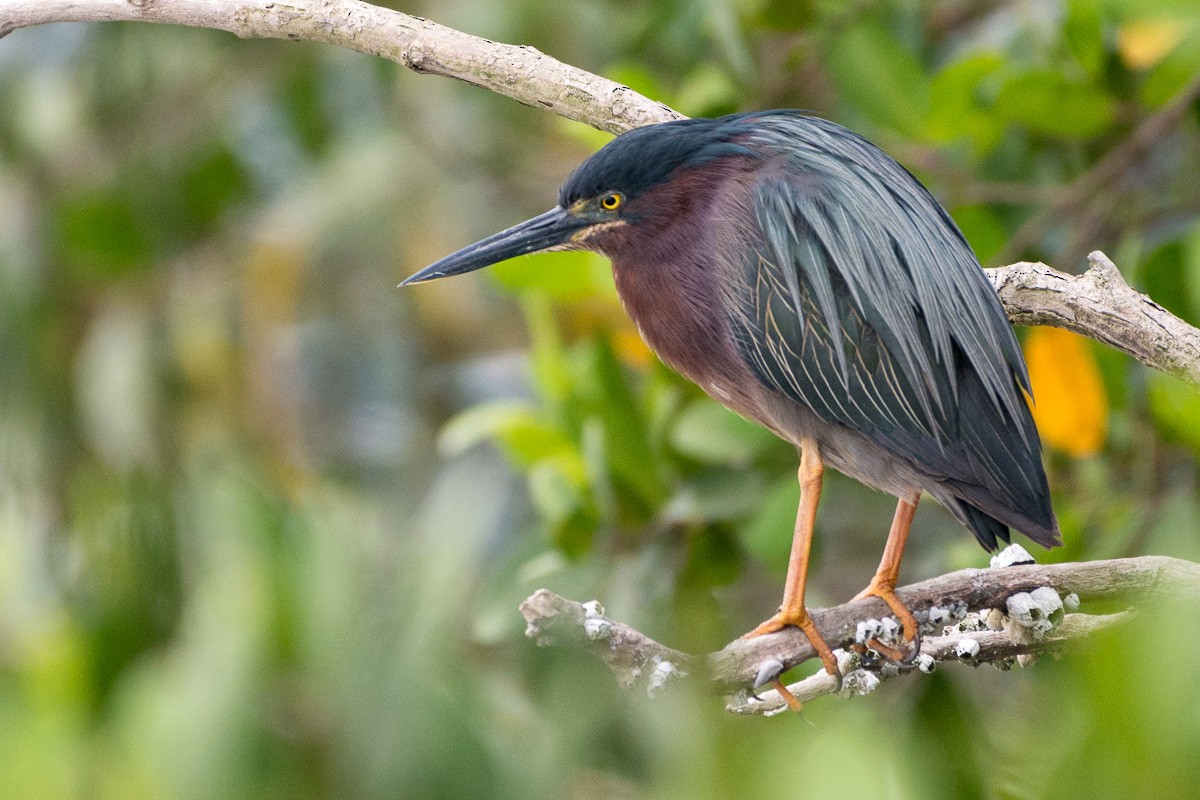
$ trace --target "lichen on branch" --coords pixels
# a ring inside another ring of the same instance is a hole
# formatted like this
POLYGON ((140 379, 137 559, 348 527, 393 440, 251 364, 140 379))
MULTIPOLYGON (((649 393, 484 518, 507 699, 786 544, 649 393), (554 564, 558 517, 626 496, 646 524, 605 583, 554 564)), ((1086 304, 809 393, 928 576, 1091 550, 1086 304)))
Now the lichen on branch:
MULTIPOLYGON (((1097 615, 1076 612, 1081 605, 1100 601, 1136 603, 1159 597, 1200 601, 1200 565, 1167 557, 1145 557, 1049 565, 1030 564, 962 570, 897 589, 897 594, 923 623, 926 631, 915 666, 925 670, 949 661, 1008 665, 1017 659, 1052 651, 1132 618, 1131 612, 1097 615)), ((668 663, 676 676, 704 677, 715 691, 732 696, 728 707, 736 713, 766 713, 782 707, 782 699, 768 692, 755 699, 746 691, 816 655, 803 633, 791 628, 748 640, 738 639, 719 651, 701 657, 682 653, 659 643, 625 624, 608 618, 598 605, 576 603, 542 588, 520 605, 528 624, 527 634, 541 645, 583 647, 605 661, 623 686, 650 688, 650 679, 668 663)), ((885 662, 867 663, 851 650, 863 640, 863 622, 887 618, 887 606, 874 597, 809 612, 829 646, 842 650, 847 681, 842 690, 860 693, 894 673, 885 662)), ((800 700, 840 691, 834 678, 822 672, 790 688, 800 700)))

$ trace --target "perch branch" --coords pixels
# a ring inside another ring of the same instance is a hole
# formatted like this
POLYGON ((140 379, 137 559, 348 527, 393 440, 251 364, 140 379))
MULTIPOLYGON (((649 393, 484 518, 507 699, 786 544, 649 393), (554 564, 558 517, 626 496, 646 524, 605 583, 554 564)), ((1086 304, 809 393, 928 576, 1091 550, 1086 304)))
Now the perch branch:
POLYGON ((693 657, 662 645, 627 625, 607 618, 599 604, 594 601, 582 604, 562 597, 542 588, 521 603, 520 610, 528 624, 526 634, 540 645, 583 646, 606 663, 623 686, 631 687, 644 677, 649 678, 645 667, 668 661, 684 672, 692 669, 693 657))
MULTIPOLYGON (((630 687, 653 677, 654 670, 667 662, 681 672, 702 672, 717 691, 734 692, 759 682, 764 666, 774 662, 776 675, 816 655, 802 632, 790 629, 748 640, 739 640, 701 659, 673 650, 621 623, 608 619, 598 607, 582 605, 541 589, 523 603, 520 608, 528 623, 527 634, 542 644, 584 646, 602 657, 622 683, 630 687)), ((916 614, 939 606, 958 605, 969 609, 1006 608, 1010 598, 1047 586, 1062 595, 1076 594, 1082 603, 1101 601, 1135 602, 1161 596, 1200 600, 1200 564, 1160 556, 1050 565, 1029 564, 999 568, 961 570, 898 589, 896 594, 916 614)), ((827 609, 810 610, 817 628, 832 648, 844 648, 854 643, 859 622, 888 615, 887 606, 877 598, 865 598, 827 609)), ((1005 645, 993 637, 979 636, 980 651, 975 661, 1005 659, 1024 653, 1033 653, 1091 633, 1117 620, 1068 614, 1072 624, 1055 628, 1054 637, 1005 645)), ((963 637, 932 636, 927 638, 921 652, 941 661, 963 637)))
MULTIPOLYGON (((923 637, 920 654, 929 658, 930 665, 959 661, 975 665, 988 663, 1004 666, 1014 659, 1062 650, 1064 646, 1132 619, 1136 612, 1128 610, 1110 615, 1067 614, 1058 625, 1040 639, 1029 641, 1016 641, 1004 630, 981 630, 953 631, 944 635, 923 637), (969 642, 974 644, 968 649, 963 644, 969 642), (965 652, 974 653, 969 656, 959 654, 965 652)), ((899 672, 871 672, 871 678, 855 673, 853 657, 844 657, 842 661, 847 676, 841 687, 835 678, 823 670, 786 687, 796 700, 805 703, 825 695, 844 693, 867 693, 879 683, 899 672)), ((733 696, 726 707, 731 713, 746 715, 770 715, 786 710, 789 706, 779 693, 772 689, 760 693, 756 696, 743 692, 733 696)))

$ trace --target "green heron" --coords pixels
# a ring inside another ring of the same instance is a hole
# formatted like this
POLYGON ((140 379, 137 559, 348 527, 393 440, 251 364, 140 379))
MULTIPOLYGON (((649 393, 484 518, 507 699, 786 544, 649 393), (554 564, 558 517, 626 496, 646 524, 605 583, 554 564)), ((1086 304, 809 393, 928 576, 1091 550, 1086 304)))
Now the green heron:
POLYGON ((991 551, 1015 529, 1047 548, 1061 542, 1040 454, 1039 439, 1024 394, 1031 391, 1022 355, 996 294, 954 221, 917 179, 874 145, 838 124, 792 111, 768 111, 654 124, 619 135, 580 166, 561 187, 556 208, 454 253, 408 278, 403 285, 465 273, 515 256, 547 250, 587 249, 610 257, 619 296, 643 337, 660 358, 722 404, 765 427, 800 449, 800 499, 782 606, 747 638, 793 625, 803 630, 831 674, 838 675, 837 661, 813 624, 804 605, 806 570, 825 464, 899 499, 878 571, 859 597, 880 597, 901 621, 906 641, 915 642, 919 625, 894 592, 906 540, 922 491, 937 499, 991 551))

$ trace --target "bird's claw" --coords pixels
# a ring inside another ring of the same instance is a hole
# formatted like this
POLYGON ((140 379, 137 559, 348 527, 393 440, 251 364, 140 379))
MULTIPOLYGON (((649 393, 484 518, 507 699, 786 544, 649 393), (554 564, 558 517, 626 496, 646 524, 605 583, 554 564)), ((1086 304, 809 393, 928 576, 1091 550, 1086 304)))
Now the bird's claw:
POLYGON ((921 636, 918 628, 914 638, 905 642, 909 646, 906 652, 883 642, 877 638, 869 638, 864 645, 857 645, 853 648, 861 655, 865 655, 869 652, 873 652, 903 672, 917 668, 917 659, 921 651, 921 636))
POLYGON ((749 639, 781 630, 787 627, 796 627, 805 635, 821 660, 825 670, 836 678, 840 689, 842 675, 835 656, 804 609, 797 612, 790 612, 782 609, 773 616, 742 636, 741 639, 749 639))

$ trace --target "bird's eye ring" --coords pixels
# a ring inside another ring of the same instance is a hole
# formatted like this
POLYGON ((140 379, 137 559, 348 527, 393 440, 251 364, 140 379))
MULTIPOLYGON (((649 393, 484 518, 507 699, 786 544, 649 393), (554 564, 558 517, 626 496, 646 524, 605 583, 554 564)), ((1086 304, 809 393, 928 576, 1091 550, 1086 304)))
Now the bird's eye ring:
POLYGON ((615 211, 622 205, 622 194, 613 192, 603 196, 600 201, 600 206, 604 209, 610 211, 615 211))

